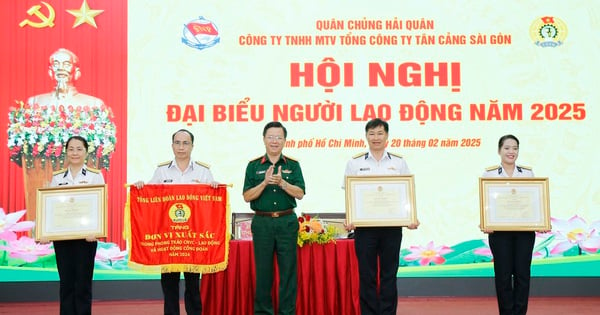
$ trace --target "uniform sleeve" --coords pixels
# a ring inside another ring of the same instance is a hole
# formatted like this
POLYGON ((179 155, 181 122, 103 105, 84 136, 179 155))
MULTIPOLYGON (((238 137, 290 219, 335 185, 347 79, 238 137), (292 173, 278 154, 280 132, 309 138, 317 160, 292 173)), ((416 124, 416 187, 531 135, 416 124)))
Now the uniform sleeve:
POLYGON ((105 184, 105 181, 102 172, 97 173, 97 176, 94 177, 94 180, 92 184, 99 185, 105 184))
POLYGON ((247 191, 247 190, 252 188, 257 185, 254 174, 255 170, 251 163, 248 163, 247 167, 246 168, 244 181, 243 192, 247 191))
POLYGON ((293 171, 296 176, 294 176, 292 184, 295 186, 299 187, 302 189, 304 193, 306 193, 305 186, 305 184, 301 168, 299 163, 295 163, 295 167, 294 171, 293 171))
POLYGON ((497 169, 495 169, 490 171, 485 169, 482 175, 483 178, 495 178, 500 177, 497 169))
POLYGON ((345 176, 349 176, 356 175, 355 169, 353 168, 352 164, 352 160, 349 160, 346 164, 345 172, 344 174, 345 176))
POLYGON ((153 175, 148 184, 158 184, 162 183, 164 177, 162 174, 161 169, 160 167, 155 170, 153 175))
POLYGON ((411 174, 410 171, 410 170, 405 160, 403 158, 401 161, 401 174, 403 175, 407 175, 411 174))
POLYGON ((535 177, 533 170, 525 169, 524 168, 523 177, 535 177))
POLYGON ((345 187, 346 177, 349 176, 355 175, 354 171, 352 167, 352 160, 349 160, 346 164, 346 166, 343 179, 342 182, 341 188, 344 189, 345 189, 345 187))
POLYGON ((210 183, 214 181, 214 179, 211 171, 209 170, 211 169, 206 169, 203 175, 202 182, 205 183, 210 183))
POLYGON ((53 176, 51 180, 49 188, 50 187, 57 187, 59 183, 58 182, 58 178, 57 176, 53 176))

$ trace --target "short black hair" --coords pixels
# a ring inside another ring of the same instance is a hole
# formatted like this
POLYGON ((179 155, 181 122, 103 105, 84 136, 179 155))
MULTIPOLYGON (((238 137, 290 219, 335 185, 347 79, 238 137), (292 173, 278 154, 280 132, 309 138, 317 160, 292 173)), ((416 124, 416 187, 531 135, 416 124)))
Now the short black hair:
POLYGON ((275 121, 273 121, 266 124, 263 130, 263 137, 265 136, 268 129, 271 128, 282 128, 284 132, 284 138, 287 138, 287 131, 286 129, 281 122, 275 121))
POLYGON ((71 136, 66 142, 65 148, 68 148, 69 144, 71 140, 78 140, 82 142, 85 148, 86 152, 88 152, 88 145, 89 147, 87 140, 81 136, 77 135, 75 136, 71 136))
POLYGON ((180 132, 184 132, 190 135, 191 141, 193 145, 194 141, 194 136, 189 130, 185 129, 179 129, 179 130, 174 133, 173 132, 172 139, 172 143, 174 140, 174 138, 176 134, 180 132))
POLYGON ((368 132, 368 130, 373 129, 380 126, 383 126, 386 133, 389 133, 389 126, 387 122, 379 118, 374 118, 376 119, 373 119, 368 122, 367 123, 365 127, 365 132, 368 132))
POLYGON ((507 139, 512 139, 516 141, 517 145, 519 145, 519 141, 516 136, 515 136, 511 134, 508 134, 501 137, 500 138, 498 142, 498 149, 499 151, 502 147, 504 143, 507 139))

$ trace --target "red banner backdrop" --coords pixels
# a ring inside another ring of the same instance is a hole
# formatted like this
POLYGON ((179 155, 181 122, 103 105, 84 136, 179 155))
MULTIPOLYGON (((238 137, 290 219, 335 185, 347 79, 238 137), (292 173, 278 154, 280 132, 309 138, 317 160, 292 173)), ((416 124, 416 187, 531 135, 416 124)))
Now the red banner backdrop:
POLYGON ((157 271, 155 266, 160 266, 163 272, 185 272, 212 273, 224 270, 227 266, 230 234, 229 227, 230 213, 227 188, 224 184, 215 189, 208 185, 161 185, 145 185, 141 190, 132 185, 126 210, 127 236, 130 246, 130 267, 144 271, 157 271))
POLYGON ((109 228, 107 241, 114 242, 124 247, 122 236, 123 224, 121 210, 125 202, 126 194, 123 184, 126 180, 127 116, 127 1, 73 0, 21 0, 19 1, 3 1, 0 6, 0 21, 2 29, 0 33, 1 53, 0 63, 2 80, 0 86, 0 125, 3 129, 0 133, 0 207, 9 212, 25 209, 24 169, 9 159, 10 153, 7 146, 8 136, 7 132, 9 107, 16 106, 15 100, 26 102, 30 96, 51 92, 55 86, 54 79, 48 76, 49 56, 60 48, 68 49, 78 57, 81 76, 75 83, 78 92, 101 98, 114 114, 112 120, 116 127, 116 144, 114 152, 110 158, 110 167, 102 170, 109 189, 108 195, 109 207, 108 218, 109 228))

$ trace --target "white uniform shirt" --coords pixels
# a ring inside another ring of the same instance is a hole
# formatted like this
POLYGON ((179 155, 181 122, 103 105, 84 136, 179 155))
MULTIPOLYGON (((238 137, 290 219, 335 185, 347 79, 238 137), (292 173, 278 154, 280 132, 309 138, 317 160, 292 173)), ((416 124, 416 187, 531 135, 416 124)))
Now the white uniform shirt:
POLYGON ((209 166, 200 162, 192 162, 190 159, 190 163, 186 169, 183 172, 178 169, 175 159, 169 163, 163 163, 156 169, 152 178, 148 183, 151 184, 181 184, 204 183, 210 183, 214 181, 209 166))
POLYGON ((54 173, 49 187, 55 187, 67 185, 101 185, 105 183, 102 173, 99 170, 88 168, 84 165, 81 169, 77 174, 73 174, 70 168, 63 169, 54 173))
MULTIPOLYGON (((377 175, 409 175, 410 171, 405 161, 402 157, 390 153, 385 150, 381 160, 377 161, 370 152, 357 156, 347 162, 345 172, 345 176, 377 175)), ((345 185, 345 181, 342 186, 343 188, 345 185)))
MULTIPOLYGON (((481 177, 487 178, 491 178, 510 177, 501 165, 487 168, 481 177)), ((515 169, 513 172, 512 177, 534 177, 534 173, 530 168, 522 166, 516 165, 515 169)))

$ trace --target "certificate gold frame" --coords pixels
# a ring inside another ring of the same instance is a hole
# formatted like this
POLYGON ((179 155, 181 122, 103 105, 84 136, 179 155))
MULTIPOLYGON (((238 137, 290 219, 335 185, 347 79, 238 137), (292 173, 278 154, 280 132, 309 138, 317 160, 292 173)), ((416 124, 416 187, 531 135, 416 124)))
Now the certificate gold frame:
POLYGON ((415 196, 414 175, 409 175, 405 176, 349 176, 345 177, 346 215, 347 221, 357 227, 398 226, 408 226, 417 224, 417 220, 415 196))
POLYGON ((59 240, 81 239, 91 236, 98 238, 107 236, 107 184, 102 185, 91 185, 45 188, 37 189, 37 196, 35 239, 39 241, 43 239, 48 241, 59 240))
POLYGON ((497 231, 546 231, 551 230, 549 196, 549 178, 479 178, 480 206, 480 226, 482 230, 497 231))

